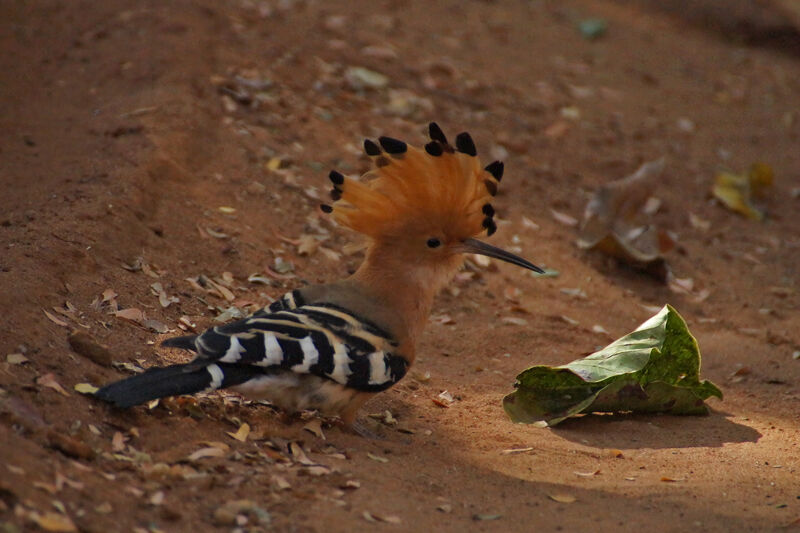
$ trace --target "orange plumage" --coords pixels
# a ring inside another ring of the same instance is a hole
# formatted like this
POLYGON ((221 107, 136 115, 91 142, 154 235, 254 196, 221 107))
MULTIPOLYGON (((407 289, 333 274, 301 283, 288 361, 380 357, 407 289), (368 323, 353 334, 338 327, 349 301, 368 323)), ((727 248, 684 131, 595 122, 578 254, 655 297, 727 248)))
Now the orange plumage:
POLYGON ((447 241, 455 241, 474 236, 486 230, 491 234, 495 227, 492 217, 494 211, 489 203, 502 175, 502 163, 496 162, 483 169, 471 138, 465 132, 457 136, 455 149, 449 144, 436 123, 429 126, 431 141, 423 149, 386 137, 379 138, 380 146, 369 140, 365 141, 365 150, 371 157, 374 167, 357 180, 332 171, 331 179, 334 183, 332 194, 335 200, 332 206, 322 206, 340 223, 376 241, 403 235, 442 234, 447 241))

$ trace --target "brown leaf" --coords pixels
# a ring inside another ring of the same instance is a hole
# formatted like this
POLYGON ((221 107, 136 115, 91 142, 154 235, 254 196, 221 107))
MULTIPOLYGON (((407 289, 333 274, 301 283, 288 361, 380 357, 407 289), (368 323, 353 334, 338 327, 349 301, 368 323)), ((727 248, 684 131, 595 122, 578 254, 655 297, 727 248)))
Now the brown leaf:
POLYGON ((143 324, 146 318, 144 312, 137 308, 128 308, 120 310, 114 312, 114 316, 137 323, 141 325, 143 324))
POLYGON ((568 503, 573 503, 577 500, 574 496, 566 494, 548 494, 548 497, 552 500, 561 503, 570 504, 568 503))
POLYGON ((317 419, 312 419, 302 428, 307 431, 308 431, 323 440, 327 440, 322 430, 322 424, 321 420, 317 419))
POLYGON ((50 388, 65 396, 69 396, 69 393, 57 382, 53 373, 49 373, 41 376, 35 381, 39 385, 50 388))
POLYGON ((35 523, 43 530, 52 532, 69 533, 76 532, 79 530, 68 516, 53 512, 48 512, 41 515, 37 513, 31 513, 30 516, 35 523))
POLYGON ((656 185, 664 167, 664 160, 660 159, 642 165, 635 173, 625 178, 601 186, 586 205, 577 243, 581 249, 596 249, 634 266, 645 269, 651 264, 662 259, 663 247, 669 242, 642 212, 656 185))
POLYGON ((125 447, 125 438, 121 432, 118 431, 113 434, 112 440, 112 450, 115 452, 120 452, 124 451, 125 447))
POLYGON ((69 327, 69 324, 60 319, 48 311, 43 309, 44 314, 48 317, 47 318, 57 325, 63 327, 69 327))

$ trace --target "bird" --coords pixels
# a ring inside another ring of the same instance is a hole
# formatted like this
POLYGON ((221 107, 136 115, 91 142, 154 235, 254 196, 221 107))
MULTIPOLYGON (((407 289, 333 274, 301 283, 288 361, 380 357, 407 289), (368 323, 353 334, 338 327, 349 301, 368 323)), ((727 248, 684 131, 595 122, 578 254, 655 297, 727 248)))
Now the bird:
POLYGON ((326 417, 337 417, 345 427, 365 435, 365 428, 356 422, 358 411, 368 399, 400 382, 414 362, 417 345, 432 308, 434 297, 464 264, 464 254, 481 254, 542 274, 542 269, 524 258, 475 238, 484 233, 489 237, 497 230, 492 202, 504 173, 504 164, 498 160, 482 168, 472 137, 466 132, 456 135, 454 147, 434 121, 428 125, 429 142, 420 148, 388 136, 364 140, 363 150, 371 161, 370 169, 362 177, 346 177, 333 169, 330 173, 332 203, 320 204, 320 210, 340 225, 363 235, 367 241, 364 260, 352 275, 342 280, 295 289, 243 319, 217 326, 199 334, 166 339, 160 345, 194 352, 194 358, 188 363, 154 368, 100 388, 94 396, 123 409, 161 398, 229 388, 252 400, 266 400, 289 414, 311 409, 326 417))

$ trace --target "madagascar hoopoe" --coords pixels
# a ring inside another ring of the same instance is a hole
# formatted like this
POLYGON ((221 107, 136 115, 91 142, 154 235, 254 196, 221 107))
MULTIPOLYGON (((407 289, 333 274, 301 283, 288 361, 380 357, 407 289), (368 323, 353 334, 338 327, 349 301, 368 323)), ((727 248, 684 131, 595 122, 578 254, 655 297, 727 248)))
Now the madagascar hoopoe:
POLYGON ((120 407, 129 407, 162 397, 228 388, 254 399, 264 399, 289 412, 312 409, 329 416, 336 416, 353 429, 357 411, 366 400, 401 380, 415 360, 415 348, 427 320, 435 295, 461 267, 464 253, 481 254, 538 272, 542 269, 520 257, 473 238, 484 231, 491 236, 496 230, 490 198, 495 195, 505 167, 498 161, 481 168, 473 141, 467 132, 457 135, 454 149, 436 123, 429 124, 430 141, 422 150, 390 137, 364 141, 364 149, 374 165, 361 182, 331 171, 333 204, 319 206, 340 224, 368 237, 365 260, 354 274, 342 281, 296 289, 247 318, 210 329, 201 334, 167 339, 161 346, 181 348, 197 353, 192 362, 153 369, 103 387, 95 395, 120 407))

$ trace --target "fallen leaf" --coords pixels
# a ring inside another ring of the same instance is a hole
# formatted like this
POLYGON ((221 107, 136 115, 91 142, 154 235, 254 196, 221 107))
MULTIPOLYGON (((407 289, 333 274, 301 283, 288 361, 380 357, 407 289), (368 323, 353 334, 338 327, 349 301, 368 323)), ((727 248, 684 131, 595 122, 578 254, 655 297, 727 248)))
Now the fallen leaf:
POLYGON ((137 323, 141 325, 143 324, 146 318, 144 312, 137 308, 128 308, 120 310, 113 312, 114 316, 137 323))
POLYGON ((48 317, 47 318, 57 325, 63 327, 69 327, 69 324, 60 319, 48 311, 43 309, 44 314, 48 317))
POLYGON ((47 387, 52 389, 65 396, 69 396, 69 393, 57 382, 55 377, 53 373, 48 373, 37 378, 36 383, 39 385, 47 387))
POLYGON ((24 364, 30 360, 21 353, 12 353, 7 355, 6 359, 7 363, 15 365, 24 364))
POLYGON ((449 405, 455 401, 454 397, 452 395, 449 391, 446 390, 441 392, 438 396, 438 398, 449 405))
POLYGON ((327 440, 322 430, 322 424, 321 420, 317 419, 313 419, 303 426, 304 430, 308 431, 323 440, 327 440))
POLYGON ((753 203, 753 197, 761 196, 764 190, 772 185, 775 174, 769 165, 759 162, 752 165, 747 174, 738 174, 724 171, 717 174, 712 189, 713 196, 729 209, 744 215, 754 220, 764 220, 765 212, 753 203))
POLYGON ((164 491, 158 491, 151 495, 148 501, 149 501, 150 505, 157 506, 162 505, 165 499, 165 495, 164 491))
POLYGON ((388 515, 382 515, 374 513, 370 513, 369 511, 363 511, 362 516, 364 519, 370 522, 382 522, 394 524, 399 524, 402 522, 400 518, 396 516, 388 515))
POLYGON ((577 227, 579 222, 578 220, 570 215, 551 209, 551 213, 554 219, 560 223, 566 226, 573 227, 577 227))
POLYGON ((601 472, 599 469, 592 472, 583 472, 575 471, 574 474, 579 477, 589 478, 597 475, 601 472))
POLYGON ((245 442, 250 432, 250 426, 246 423, 242 423, 236 432, 226 432, 229 436, 236 440, 241 442, 245 442))
POLYGON ((369 452, 367 452, 367 457, 377 462, 384 463, 388 463, 389 459, 384 457, 373 454, 369 452))
POLYGON ((79 383, 74 386, 74 390, 82 394, 91 395, 97 392, 99 388, 94 386, 89 383, 79 383))
POLYGON ((76 532, 79 530, 68 516, 52 512, 48 512, 41 515, 37 513, 31 513, 30 516, 35 523, 45 531, 67 533, 76 532))
POLYGON ((566 494, 548 494, 548 497, 552 500, 561 503, 570 504, 568 503, 573 503, 577 500, 574 496, 566 494))
POLYGON ((112 450, 115 452, 120 452, 124 451, 125 447, 125 439, 123 435, 120 431, 116 431, 112 438, 112 450))
POLYGON ((187 457, 188 461, 195 462, 199 460, 204 458, 215 457, 223 457, 227 453, 223 449, 216 447, 206 447, 198 450, 194 452, 187 457))
POLYGON ((528 447, 524 448, 518 448, 506 449, 501 451, 501 454, 506 455, 510 455, 528 452, 528 451, 532 451, 535 449, 532 447, 528 447))
POLYGON ((344 73, 344 79, 351 88, 357 90, 371 89, 373 90, 385 87, 389 81, 388 77, 380 73, 363 67, 351 66, 346 69, 344 73))
POLYGON ((472 518, 476 521, 493 521, 502 518, 503 514, 475 514, 472 518))
POLYGON ((276 488, 279 490, 289 490, 291 487, 290 483, 283 477, 278 475, 273 475, 272 478, 276 488))
POLYGON ((303 449, 300 444, 292 440, 288 445, 289 452, 295 462, 300 463, 298 464, 309 466, 318 464, 308 458, 308 457, 303 449))
POLYGON ((662 255, 674 245, 666 233, 657 229, 643 212, 664 168, 664 158, 641 165, 636 172, 622 179, 605 184, 598 189, 586 206, 581 224, 577 245, 582 249, 595 249, 662 278, 666 275, 666 267, 662 255))
POLYGON ((662 476, 660 479, 660 481, 665 482, 678 482, 686 480, 682 478, 680 479, 674 478, 666 476, 662 476))

